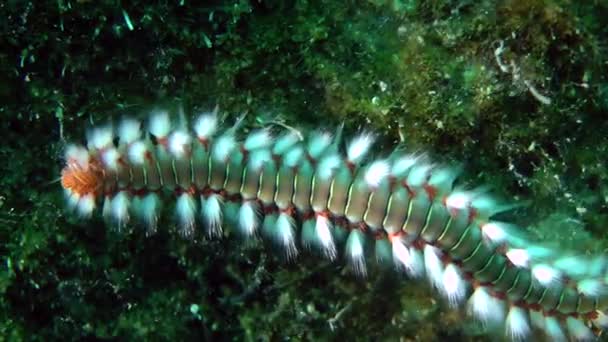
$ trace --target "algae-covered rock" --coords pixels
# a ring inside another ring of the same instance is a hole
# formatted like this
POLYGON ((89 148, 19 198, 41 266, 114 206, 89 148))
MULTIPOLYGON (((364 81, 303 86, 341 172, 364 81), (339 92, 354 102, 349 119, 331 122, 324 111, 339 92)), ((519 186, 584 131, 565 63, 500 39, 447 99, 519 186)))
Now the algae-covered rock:
POLYGON ((120 233, 106 229, 98 214, 86 222, 66 213, 59 178, 65 141, 81 141, 88 126, 115 120, 125 114, 142 117, 154 106, 182 107, 187 114, 218 107, 233 118, 244 112, 247 128, 277 123, 304 129, 344 127, 346 132, 371 131, 378 133, 377 156, 386 155, 397 145, 431 154, 438 163, 464 165, 463 185, 489 185, 503 201, 522 205, 503 216, 558 244, 564 236, 584 236, 566 239, 573 248, 594 239, 585 249, 603 250, 608 246, 604 233, 608 218, 607 138, 608 84, 606 68, 607 5, 600 2, 543 1, 370 1, 366 2, 310 1, 212 1, 201 5, 193 1, 135 2, 61 0, 53 2, 8 1, 0 6, 0 114, 0 157, 0 247, 3 265, 0 272, 0 336, 7 340, 248 340, 396 340, 491 339, 473 322, 464 320, 422 283, 374 266, 365 280, 352 275, 341 261, 333 263, 305 253, 296 262, 286 263, 262 245, 244 247, 237 240, 211 241, 198 237, 193 242, 178 237, 170 213, 163 215, 160 233, 148 238, 136 225, 120 233))

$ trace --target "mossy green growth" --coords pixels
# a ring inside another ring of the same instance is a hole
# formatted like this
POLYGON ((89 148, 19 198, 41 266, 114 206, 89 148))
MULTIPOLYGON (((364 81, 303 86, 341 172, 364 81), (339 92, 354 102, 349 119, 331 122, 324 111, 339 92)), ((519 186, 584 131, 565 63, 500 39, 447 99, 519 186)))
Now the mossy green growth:
POLYGON ((107 229, 98 216, 85 222, 66 214, 58 182, 64 138, 80 142, 88 125, 114 120, 124 114, 143 116, 154 105, 184 106, 187 113, 219 107, 226 112, 244 113, 247 128, 275 122, 303 128, 333 128, 344 122, 348 134, 367 129, 378 133, 378 156, 401 142, 411 150, 430 152, 439 163, 464 163, 466 184, 489 184, 510 203, 535 203, 508 214, 504 218, 528 226, 549 239, 560 238, 551 228, 583 232, 585 237, 599 241, 592 249, 605 247, 608 194, 608 174, 605 167, 608 96, 606 64, 606 4, 599 2, 535 1, 370 1, 365 3, 253 1, 212 2, 202 6, 186 0, 154 4, 107 1, 9 2, 2 9, 0 64, 0 109, 1 155, 0 202, 0 292, 0 335, 7 340, 110 339, 169 340, 230 339, 235 340, 312 339, 478 339, 482 331, 465 323, 419 283, 373 268, 368 279, 355 279, 340 262, 332 264, 305 253, 297 263, 286 264, 262 247, 243 248, 238 241, 184 241, 174 235, 170 212, 164 215, 162 230, 148 239, 138 226, 120 234, 107 229), (544 104, 539 94, 551 100, 544 104))

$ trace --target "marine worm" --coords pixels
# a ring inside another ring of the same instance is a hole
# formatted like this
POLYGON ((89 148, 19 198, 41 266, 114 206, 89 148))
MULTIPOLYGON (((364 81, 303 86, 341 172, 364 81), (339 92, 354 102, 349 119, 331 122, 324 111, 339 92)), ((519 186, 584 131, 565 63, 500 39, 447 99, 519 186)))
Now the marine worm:
POLYGON ((507 209, 483 189, 471 190, 454 184, 459 170, 431 163, 426 157, 397 150, 384 158, 372 160, 369 156, 374 140, 374 135, 363 133, 343 143, 340 138, 319 130, 311 131, 305 138, 290 129, 274 135, 269 127, 243 134, 238 125, 222 130, 216 111, 201 114, 193 122, 191 130, 172 124, 168 111, 152 111, 144 134, 139 121, 127 118, 122 121, 115 132, 110 126, 93 128, 89 133, 87 146, 70 145, 66 149, 66 163, 60 178, 70 206, 83 217, 89 217, 99 205, 105 217, 120 229, 134 217, 146 226, 149 233, 156 231, 163 199, 174 198, 179 233, 186 238, 200 233, 210 238, 222 237, 225 227, 233 227, 245 240, 260 236, 270 241, 287 259, 294 259, 303 248, 313 250, 332 261, 344 255, 351 269, 361 277, 367 274, 367 255, 382 263, 389 263, 412 278, 427 278, 431 286, 454 307, 466 306, 468 313, 487 326, 500 327, 511 339, 531 339, 533 329, 543 331, 551 341, 592 339, 607 325, 608 289, 605 278, 606 262, 604 256, 584 257, 550 248, 523 236, 514 225, 492 219, 496 214, 507 209))

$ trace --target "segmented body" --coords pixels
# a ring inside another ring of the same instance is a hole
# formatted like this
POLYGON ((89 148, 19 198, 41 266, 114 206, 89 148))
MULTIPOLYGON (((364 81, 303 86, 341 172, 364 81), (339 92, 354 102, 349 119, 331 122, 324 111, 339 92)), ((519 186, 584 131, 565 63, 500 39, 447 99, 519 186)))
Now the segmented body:
POLYGON ((96 129, 91 133, 88 149, 73 146, 67 150, 68 163, 63 173, 63 184, 71 204, 83 215, 89 215, 102 197, 104 215, 122 226, 133 214, 155 231, 161 204, 161 192, 173 192, 180 233, 187 238, 195 234, 197 225, 209 237, 220 237, 226 219, 247 239, 259 234, 273 241, 288 258, 294 258, 302 247, 318 250, 329 259, 335 259, 342 249, 353 270, 362 275, 366 275, 366 255, 373 254, 380 262, 390 262, 413 277, 427 276, 431 284, 454 306, 464 303, 471 292, 468 302, 469 312, 488 325, 505 325, 508 335, 514 338, 528 337, 533 326, 545 331, 552 340, 593 338, 591 324, 601 329, 608 323, 604 311, 608 306, 603 257, 582 259, 543 247, 510 234, 510 226, 492 220, 492 216, 503 209, 487 193, 454 188, 455 170, 430 164, 424 157, 395 152, 383 160, 366 161, 373 138, 368 134, 350 140, 344 153, 340 142, 327 133, 313 132, 306 140, 290 130, 273 139, 266 128, 252 132, 238 142, 236 126, 220 132, 216 113, 205 113, 194 122, 194 137, 183 128, 172 128, 166 111, 152 114, 149 127, 152 139, 143 137, 138 122, 127 120, 119 127, 119 145, 115 147, 111 128, 96 129))

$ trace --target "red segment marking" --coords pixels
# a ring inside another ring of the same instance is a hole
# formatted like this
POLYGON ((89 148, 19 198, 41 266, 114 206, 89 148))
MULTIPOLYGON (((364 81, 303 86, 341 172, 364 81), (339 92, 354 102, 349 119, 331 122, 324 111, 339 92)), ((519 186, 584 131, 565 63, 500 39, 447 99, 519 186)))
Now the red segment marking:
POLYGON ((147 150, 146 150, 144 154, 144 159, 151 163, 154 162, 154 157, 151 151, 147 150))
POLYGON ((284 213, 290 216, 294 216, 296 211, 294 206, 292 205, 291 205, 284 209, 282 209, 278 210, 282 213, 284 213))
POLYGON ((410 197, 414 197, 416 196, 416 192, 407 184, 406 180, 402 180, 401 183, 401 185, 405 188, 408 193, 410 197))
POLYGON ((165 137, 158 137, 156 138, 158 145, 160 145, 164 147, 166 149, 168 146, 168 139, 165 135, 165 137))
POLYGON ((423 186, 423 188, 431 201, 435 198, 438 192, 438 190, 434 187, 430 185, 427 183, 426 182, 423 186))
POLYGON ((208 151, 209 149, 209 140, 206 138, 197 137, 197 139, 205 149, 206 150, 208 151))
POLYGON ((356 166, 352 161, 348 160, 346 160, 346 165, 352 176, 353 175, 355 174, 356 166))

